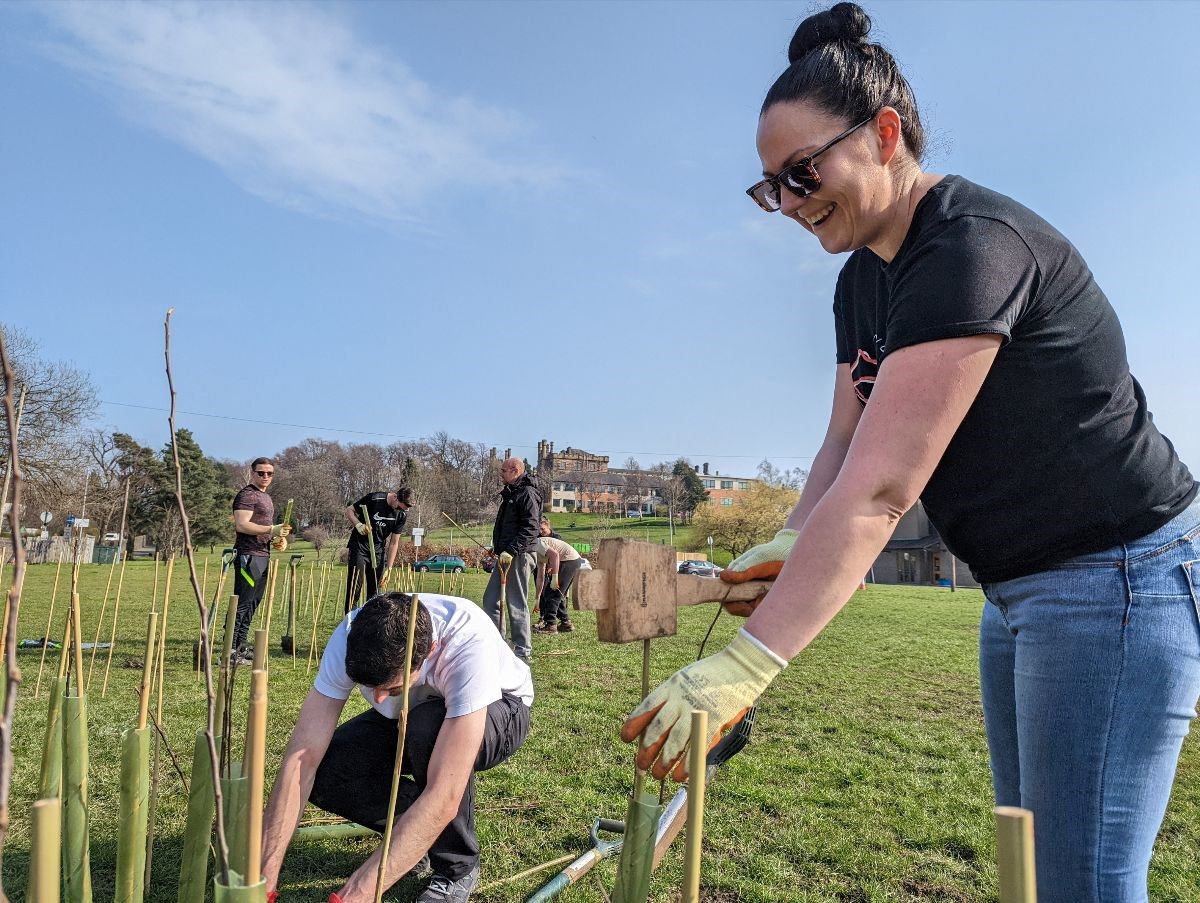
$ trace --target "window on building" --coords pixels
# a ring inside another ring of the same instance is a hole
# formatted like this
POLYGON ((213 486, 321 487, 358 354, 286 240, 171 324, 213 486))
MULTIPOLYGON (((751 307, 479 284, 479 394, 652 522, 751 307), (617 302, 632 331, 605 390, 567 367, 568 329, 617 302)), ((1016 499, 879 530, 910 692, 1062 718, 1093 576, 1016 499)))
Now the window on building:
POLYGON ((739 490, 745 490, 749 489, 749 485, 748 481, 736 481, 736 488, 739 490))
POLYGON ((721 505, 727 507, 733 505, 733 498, 726 497, 721 499, 721 505))
POLYGON ((731 490, 734 486, 734 482, 731 480, 720 480, 720 488, 723 490, 731 490))
POLYGON ((702 481, 705 489, 710 489, 715 488, 715 480, 711 479, 705 479, 702 481))
POLYGON ((563 499, 557 498, 553 498, 552 505, 554 507, 560 507, 563 499))

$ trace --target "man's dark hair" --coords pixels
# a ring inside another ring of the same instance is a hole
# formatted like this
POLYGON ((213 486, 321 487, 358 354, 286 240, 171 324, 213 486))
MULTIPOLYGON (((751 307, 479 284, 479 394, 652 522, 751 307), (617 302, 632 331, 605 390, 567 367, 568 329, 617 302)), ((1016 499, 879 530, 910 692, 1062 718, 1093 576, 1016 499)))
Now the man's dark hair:
POLYGON ((410 507, 412 506, 412 490, 407 487, 400 487, 394 491, 398 501, 398 502, 410 507))
MULTIPOLYGON (((348 635, 345 665, 348 676, 356 683, 366 687, 379 687, 401 675, 404 666, 412 596, 391 590, 369 599, 351 623, 348 635)), ((413 669, 418 668, 428 656, 433 642, 432 622, 427 609, 418 601, 412 665, 413 669)))
POLYGON ((269 464, 274 467, 275 463, 273 460, 267 457, 259 457, 254 459, 250 466, 251 470, 252 470, 263 464, 269 464))

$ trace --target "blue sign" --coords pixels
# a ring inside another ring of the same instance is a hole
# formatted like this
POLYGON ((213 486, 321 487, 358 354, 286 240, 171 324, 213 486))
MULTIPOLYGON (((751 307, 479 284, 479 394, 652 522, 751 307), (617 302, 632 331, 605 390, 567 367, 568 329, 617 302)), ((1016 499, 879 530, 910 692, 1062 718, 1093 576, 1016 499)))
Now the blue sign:
POLYGON ((69 515, 66 519, 66 526, 73 526, 76 519, 74 515, 69 515))

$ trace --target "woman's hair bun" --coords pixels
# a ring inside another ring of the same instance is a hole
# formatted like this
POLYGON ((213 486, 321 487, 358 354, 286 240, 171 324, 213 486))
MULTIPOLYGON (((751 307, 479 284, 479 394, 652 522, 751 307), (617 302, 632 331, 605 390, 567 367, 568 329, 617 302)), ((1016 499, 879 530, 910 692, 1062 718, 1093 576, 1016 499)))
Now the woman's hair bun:
POLYGON ((870 30, 872 20, 861 7, 852 2, 839 2, 829 9, 807 17, 799 26, 793 36, 788 49, 789 63, 794 63, 816 48, 825 44, 842 42, 851 43, 864 42, 870 30))

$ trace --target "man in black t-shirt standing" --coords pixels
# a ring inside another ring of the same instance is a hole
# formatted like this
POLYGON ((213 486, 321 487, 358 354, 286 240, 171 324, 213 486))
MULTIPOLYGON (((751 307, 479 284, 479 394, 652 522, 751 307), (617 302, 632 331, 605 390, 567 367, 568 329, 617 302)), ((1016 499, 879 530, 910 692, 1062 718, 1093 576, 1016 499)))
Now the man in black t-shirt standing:
POLYGON ((345 603, 345 613, 357 606, 360 594, 365 584, 367 600, 375 595, 388 584, 388 572, 395 562, 412 495, 410 488, 402 487, 392 492, 376 492, 367 494, 346 508, 347 517, 354 526, 348 541, 347 576, 345 603), (368 534, 370 530, 373 534, 374 560, 368 534), (366 507, 369 524, 363 520, 363 507, 366 507))
POLYGON ((273 523, 274 513, 273 499, 264 491, 274 478, 275 466, 271 459, 259 456, 251 464, 248 484, 235 496, 232 506, 235 526, 235 567, 234 593, 238 600, 234 639, 234 647, 240 660, 250 660, 246 648, 246 639, 251 621, 265 590, 270 551, 273 547, 280 552, 286 548, 286 537, 290 531, 290 526, 273 523))

